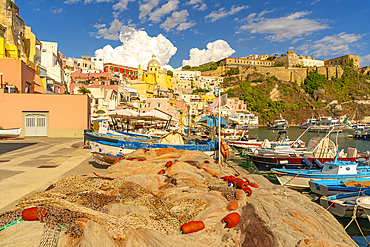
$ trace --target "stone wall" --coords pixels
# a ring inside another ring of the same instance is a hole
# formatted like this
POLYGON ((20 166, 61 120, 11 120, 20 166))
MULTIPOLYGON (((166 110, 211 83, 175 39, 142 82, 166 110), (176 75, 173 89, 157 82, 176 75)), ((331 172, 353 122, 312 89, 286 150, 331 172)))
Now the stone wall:
MULTIPOLYGON (((329 81, 333 76, 340 79, 344 72, 342 68, 338 66, 332 67, 321 67, 299 68, 291 68, 287 69, 283 67, 269 67, 247 66, 239 66, 239 80, 245 80, 249 74, 258 73, 262 75, 269 76, 269 77, 274 76, 279 80, 283 81, 292 82, 296 81, 298 84, 302 84, 310 71, 316 70, 319 74, 324 74, 329 81)), ((227 67, 220 66, 215 70, 202 72, 202 76, 220 76, 224 74, 228 69, 227 67)))

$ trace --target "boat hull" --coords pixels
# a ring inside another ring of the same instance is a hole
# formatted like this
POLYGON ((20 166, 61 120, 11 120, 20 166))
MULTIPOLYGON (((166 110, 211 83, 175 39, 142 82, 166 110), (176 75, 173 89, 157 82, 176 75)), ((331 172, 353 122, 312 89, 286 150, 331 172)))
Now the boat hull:
MULTIPOLYGON (((358 197, 356 196, 352 196, 354 197, 350 197, 339 199, 337 199, 331 200, 330 197, 321 197, 320 200, 320 204, 325 208, 331 213, 337 216, 341 217, 345 217, 349 218, 353 216, 353 213, 356 205, 355 202, 358 197)), ((366 213, 365 213, 363 208, 361 207, 357 207, 356 212, 356 217, 359 218, 367 218, 366 213)))
MULTIPOLYGON (((363 187, 347 186, 342 182, 350 181, 352 180, 344 179, 346 180, 328 180, 316 181, 310 180, 309 183, 310 188, 313 193, 324 196, 329 196, 339 194, 339 193, 346 194, 364 191, 369 189, 369 187, 363 187)), ((363 178, 359 179, 355 179, 351 181, 357 181, 359 182, 366 181, 370 182, 370 179, 363 178)))
POLYGON ((15 128, 11 129, 0 129, 0 139, 15 139, 19 138, 19 137, 21 133, 21 128, 15 128))

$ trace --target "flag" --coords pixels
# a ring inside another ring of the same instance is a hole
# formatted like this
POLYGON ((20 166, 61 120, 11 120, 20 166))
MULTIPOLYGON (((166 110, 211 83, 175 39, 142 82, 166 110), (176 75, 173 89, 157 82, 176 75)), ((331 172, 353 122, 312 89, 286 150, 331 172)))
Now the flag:
POLYGON ((347 122, 349 118, 348 116, 346 119, 345 117, 345 121, 344 119, 343 123, 347 123, 347 122))
POLYGON ((226 94, 222 95, 223 96, 217 98, 209 107, 209 111, 213 113, 215 113, 217 108, 220 106, 223 106, 227 104, 227 94, 226 94))

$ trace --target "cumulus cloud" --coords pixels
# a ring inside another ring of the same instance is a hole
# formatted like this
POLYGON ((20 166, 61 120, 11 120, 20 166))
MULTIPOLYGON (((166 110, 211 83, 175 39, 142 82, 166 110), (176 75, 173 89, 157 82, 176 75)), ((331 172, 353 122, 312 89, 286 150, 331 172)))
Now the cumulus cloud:
POLYGON ((119 0, 119 2, 113 5, 113 10, 120 12, 127 9, 127 6, 130 1, 136 1, 134 0, 119 0))
POLYGON ((304 35, 308 35, 316 31, 331 28, 327 25, 319 21, 306 18, 302 18, 312 12, 302 11, 300 12, 296 12, 287 16, 278 18, 271 18, 269 19, 261 16, 254 13, 250 14, 247 19, 248 24, 240 26, 240 30, 248 30, 252 33, 273 34, 266 38, 273 41, 283 41, 295 38, 304 35))
POLYGON ((214 22, 222 18, 224 18, 228 16, 233 15, 244 9, 246 9, 250 7, 245 5, 244 6, 240 6, 238 7, 233 5, 230 11, 226 11, 225 7, 220 8, 218 11, 214 11, 210 13, 210 14, 205 17, 206 20, 209 19, 208 21, 210 22, 214 22))
POLYGON ((118 40, 119 38, 119 34, 123 27, 123 23, 118 20, 119 19, 115 19, 110 23, 110 27, 108 28, 107 29, 105 24, 95 24, 94 27, 98 29, 98 32, 96 33, 93 32, 89 34, 98 38, 102 38, 110 40, 118 40))
POLYGON ((207 9, 207 5, 202 1, 204 0, 191 0, 185 4, 189 5, 193 5, 193 9, 201 10, 202 11, 206 9, 207 9))
POLYGON ((206 45, 206 49, 200 50, 197 48, 192 48, 189 53, 190 59, 188 60, 183 60, 182 63, 183 67, 185 65, 196 66, 212 61, 217 61, 221 59, 229 56, 236 52, 235 51, 235 50, 231 48, 227 42, 223 40, 218 40, 209 43, 206 45))
POLYGON ((369 55, 361 56, 360 59, 361 66, 370 66, 370 53, 369 55))
POLYGON ((159 4, 160 0, 146 0, 145 3, 146 4, 141 4, 139 8, 140 13, 139 15, 139 19, 144 20, 146 16, 147 15, 159 4))
POLYGON ((305 54, 312 53, 318 57, 330 55, 347 54, 351 54, 351 46, 359 45, 357 44, 361 39, 363 35, 359 34, 347 34, 344 32, 338 34, 327 36, 320 40, 312 42, 313 41, 308 41, 304 44, 296 48, 298 50, 303 50, 305 54))
POLYGON ((148 19, 151 20, 154 22, 159 22, 161 18, 165 15, 174 11, 178 8, 179 1, 177 0, 169 0, 168 3, 167 3, 163 5, 159 8, 149 14, 150 18, 148 19))
POLYGON ((152 59, 152 54, 156 55, 157 59, 162 66, 166 65, 174 54, 176 53, 177 49, 166 37, 160 34, 156 37, 151 37, 144 31, 138 31, 131 27, 123 26, 120 35, 120 40, 123 45, 114 48, 110 45, 107 45, 103 48, 95 51, 95 57, 104 58, 105 62, 120 64, 133 67, 138 67, 139 63, 144 69, 147 67, 147 63, 152 59))
POLYGON ((180 31, 183 30, 190 28, 190 27, 195 25, 196 24, 192 21, 187 22, 187 18, 189 14, 187 10, 181 10, 183 11, 179 11, 173 12, 171 16, 169 17, 167 17, 166 21, 161 24, 160 27, 167 31, 169 31, 173 29, 177 26, 179 27, 175 28, 180 31))

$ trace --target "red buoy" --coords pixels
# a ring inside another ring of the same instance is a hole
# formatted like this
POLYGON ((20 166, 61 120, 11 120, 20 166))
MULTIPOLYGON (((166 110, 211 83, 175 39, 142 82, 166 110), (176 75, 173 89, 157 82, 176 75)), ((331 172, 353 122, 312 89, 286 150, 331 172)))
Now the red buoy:
MULTIPOLYGON (((33 208, 24 209, 22 213, 22 219, 26 221, 37 221, 39 220, 38 216, 37 207, 31 207, 33 208)), ((40 208, 39 213, 40 216, 46 216, 48 212, 47 211, 45 208, 40 208)))
POLYGON ((157 173, 159 174, 162 175, 160 174, 165 174, 165 170, 163 168, 162 170, 157 173))
POLYGON ((243 188, 243 190, 246 194, 247 197, 250 197, 252 194, 252 189, 247 186, 243 188))
POLYGON ((259 186, 257 184, 253 183, 249 183, 249 186, 251 186, 255 188, 259 188, 259 186))
POLYGON ((230 201, 227 208, 229 211, 235 211, 237 210, 239 206, 239 202, 236 200, 232 200, 234 201, 230 201))
POLYGON ((181 229, 183 234, 187 234, 199 231, 205 228, 205 226, 203 222, 201 221, 192 221, 187 223, 183 225, 182 225, 181 229))
POLYGON ((242 177, 247 184, 249 184, 249 180, 247 178, 243 177, 242 177))
POLYGON ((237 188, 242 189, 247 186, 247 183, 243 181, 238 181, 236 185, 237 188))
POLYGON ((240 221, 240 215, 238 213, 234 212, 227 215, 227 216, 222 219, 222 223, 226 223, 225 228, 232 228, 236 226, 237 226, 240 221))
POLYGON ((171 167, 173 163, 172 161, 168 161, 165 165, 167 167, 171 167))

